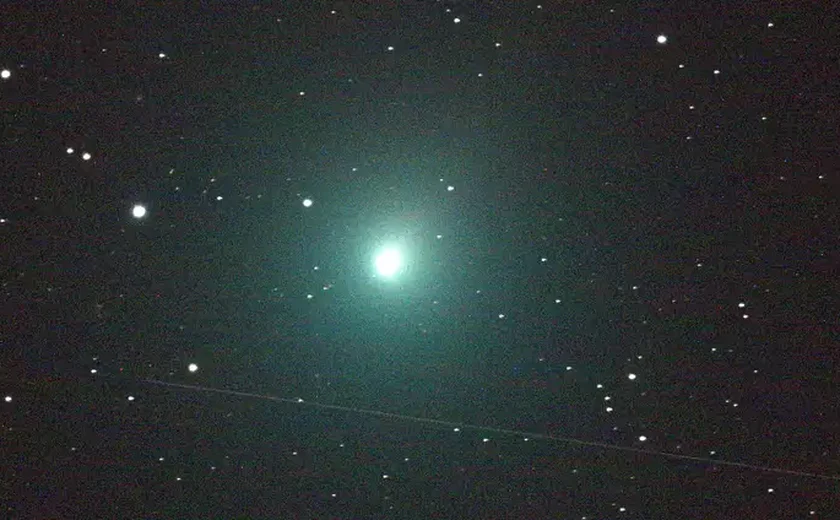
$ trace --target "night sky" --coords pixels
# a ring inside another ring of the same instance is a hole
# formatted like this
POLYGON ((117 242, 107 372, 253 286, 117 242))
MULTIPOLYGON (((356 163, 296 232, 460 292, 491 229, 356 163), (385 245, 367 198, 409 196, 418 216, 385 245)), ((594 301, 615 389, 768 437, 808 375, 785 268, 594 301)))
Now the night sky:
POLYGON ((477 519, 840 519, 840 369, 838 111, 837 19, 814 2, 469 2, 394 2, 209 2, 186 9, 176 2, 11 2, 0 18, 0 126, 4 179, 0 205, 2 320, 0 327, 0 518, 477 519))

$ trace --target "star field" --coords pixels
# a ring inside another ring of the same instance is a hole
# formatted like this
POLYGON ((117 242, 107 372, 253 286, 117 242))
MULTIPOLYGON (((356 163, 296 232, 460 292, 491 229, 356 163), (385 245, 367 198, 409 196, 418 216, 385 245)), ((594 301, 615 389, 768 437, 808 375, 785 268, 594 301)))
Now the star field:
POLYGON ((0 516, 7 518, 473 518, 481 519, 836 518, 840 496, 839 405, 835 398, 840 334, 837 299, 838 215, 836 64, 825 14, 815 5, 751 4, 408 2, 229 4, 190 8, 155 2, 134 6, 15 5, 5 16, 0 42, 0 135, 7 178, 0 205, 4 318, 0 333, 0 451, 0 516))

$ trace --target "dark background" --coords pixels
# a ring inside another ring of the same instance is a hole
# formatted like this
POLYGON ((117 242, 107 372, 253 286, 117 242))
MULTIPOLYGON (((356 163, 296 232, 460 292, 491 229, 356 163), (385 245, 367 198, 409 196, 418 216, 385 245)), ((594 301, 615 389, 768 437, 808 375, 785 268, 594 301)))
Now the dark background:
POLYGON ((812 3, 386 2, 205 2, 202 7, 149 1, 96 7, 77 2, 9 4, 0 21, 0 68, 11 72, 0 84, 3 184, 0 211, 3 316, 0 349, 0 504, 5 518, 763 518, 834 518, 838 509, 838 224, 837 28, 832 14, 812 3), (408 266, 391 282, 372 277, 372 253, 389 239, 402 243, 408 266), (262 395, 256 398, 151 383, 146 380, 262 395), (138 202, 149 210, 141 220, 130 213, 138 202))

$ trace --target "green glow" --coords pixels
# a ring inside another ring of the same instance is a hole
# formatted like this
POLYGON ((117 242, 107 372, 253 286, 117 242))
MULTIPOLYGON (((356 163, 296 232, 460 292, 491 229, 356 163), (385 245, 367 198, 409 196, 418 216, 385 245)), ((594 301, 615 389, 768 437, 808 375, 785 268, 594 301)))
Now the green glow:
POLYGON ((403 264, 402 256, 399 250, 392 248, 386 248, 379 252, 375 260, 375 264, 376 270, 379 275, 387 278, 391 278, 399 272, 403 264))

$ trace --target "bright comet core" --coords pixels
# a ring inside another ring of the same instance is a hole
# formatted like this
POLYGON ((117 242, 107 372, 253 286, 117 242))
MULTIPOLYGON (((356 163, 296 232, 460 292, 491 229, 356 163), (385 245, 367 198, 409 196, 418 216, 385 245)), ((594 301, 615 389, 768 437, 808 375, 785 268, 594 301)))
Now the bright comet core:
POLYGON ((384 277, 392 277, 398 272, 402 265, 402 257, 399 251, 393 248, 386 248, 377 255, 375 262, 376 270, 378 274, 384 277))

